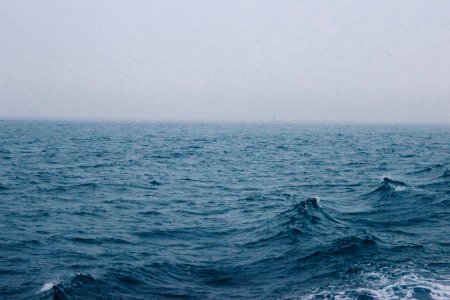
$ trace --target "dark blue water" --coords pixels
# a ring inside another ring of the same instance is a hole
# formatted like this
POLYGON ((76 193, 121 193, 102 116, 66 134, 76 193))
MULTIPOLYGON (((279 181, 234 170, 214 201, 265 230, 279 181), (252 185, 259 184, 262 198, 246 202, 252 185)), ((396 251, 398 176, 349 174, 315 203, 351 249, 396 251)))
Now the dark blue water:
POLYGON ((155 299, 176 298, 199 299, 396 299, 409 297, 419 299, 450 299, 450 126, 368 126, 143 124, 0 121, 0 298, 63 299, 155 299))

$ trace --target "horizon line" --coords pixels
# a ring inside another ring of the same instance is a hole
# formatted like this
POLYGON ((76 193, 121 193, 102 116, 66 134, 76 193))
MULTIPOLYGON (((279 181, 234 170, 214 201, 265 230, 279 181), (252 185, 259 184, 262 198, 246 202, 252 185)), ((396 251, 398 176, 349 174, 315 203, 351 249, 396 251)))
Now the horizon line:
POLYGON ((155 124, 222 124, 271 125, 353 125, 364 125, 387 126, 450 126, 450 121, 447 122, 443 121, 434 122, 426 121, 415 122, 405 121, 352 121, 330 120, 269 120, 229 119, 146 119, 116 118, 83 118, 75 117, 71 118, 59 117, 22 117, 0 116, 0 121, 19 121, 42 122, 62 122, 85 123, 121 123, 125 124, 130 123, 155 124))

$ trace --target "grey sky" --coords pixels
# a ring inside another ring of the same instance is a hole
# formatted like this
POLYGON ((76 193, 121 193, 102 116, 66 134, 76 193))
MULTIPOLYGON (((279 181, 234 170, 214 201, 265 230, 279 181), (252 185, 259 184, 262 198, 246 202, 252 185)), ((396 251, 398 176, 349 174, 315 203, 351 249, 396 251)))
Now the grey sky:
POLYGON ((126 120, 197 120, 270 121, 275 116, 278 121, 385 122, 450 122, 450 1, 399 1, 241 1, 182 0, 140 1, 74 1, 46 0, 34 1, 0 0, 0 117, 17 118, 109 119, 126 120))

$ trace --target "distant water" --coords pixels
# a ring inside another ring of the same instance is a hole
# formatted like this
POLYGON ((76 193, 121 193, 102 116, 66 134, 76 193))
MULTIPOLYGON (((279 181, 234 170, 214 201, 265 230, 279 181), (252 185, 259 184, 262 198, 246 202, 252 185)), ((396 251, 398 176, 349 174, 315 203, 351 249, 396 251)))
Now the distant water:
POLYGON ((0 299, 13 299, 280 299, 450 299, 450 126, 371 126, 138 124, 0 121, 0 299))

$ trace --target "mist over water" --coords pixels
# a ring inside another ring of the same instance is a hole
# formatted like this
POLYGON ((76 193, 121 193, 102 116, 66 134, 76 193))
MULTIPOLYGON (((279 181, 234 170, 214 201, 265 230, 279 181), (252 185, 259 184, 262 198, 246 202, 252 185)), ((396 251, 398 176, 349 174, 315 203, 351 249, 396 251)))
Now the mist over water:
POLYGON ((344 0, 343 2, 286 0, 282 2, 245 0, 233 1, 155 1, 85 0, 77 1, 42 0, 38 2, 22 1, 2 1, 0 15, 0 117, 7 118, 78 120, 177 121, 234 121, 271 122, 274 117, 280 122, 425 123, 450 123, 450 42, 450 1, 390 0, 366 1, 344 0))
POLYGON ((446 126, 360 126, 205 124, 175 124, 0 121, 0 298, 63 299, 158 299, 175 298, 198 299, 397 299, 410 297, 418 299, 445 299, 450 297, 450 128, 446 126))

